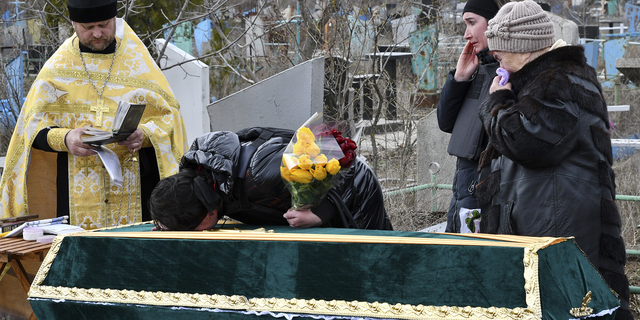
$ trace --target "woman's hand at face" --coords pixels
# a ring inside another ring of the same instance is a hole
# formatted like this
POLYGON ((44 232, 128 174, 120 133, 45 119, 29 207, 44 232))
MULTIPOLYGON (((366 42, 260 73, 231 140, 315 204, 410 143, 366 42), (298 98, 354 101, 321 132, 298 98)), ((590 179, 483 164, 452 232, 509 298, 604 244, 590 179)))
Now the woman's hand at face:
POLYGON ((454 77, 455 81, 465 81, 469 80, 477 68, 479 64, 479 60, 475 53, 474 45, 469 41, 468 41, 461 53, 458 60, 454 77))
POLYGON ((297 210, 290 208, 284 215, 284 217, 288 222, 291 227, 296 228, 306 228, 317 227, 322 226, 322 220, 309 209, 297 210))

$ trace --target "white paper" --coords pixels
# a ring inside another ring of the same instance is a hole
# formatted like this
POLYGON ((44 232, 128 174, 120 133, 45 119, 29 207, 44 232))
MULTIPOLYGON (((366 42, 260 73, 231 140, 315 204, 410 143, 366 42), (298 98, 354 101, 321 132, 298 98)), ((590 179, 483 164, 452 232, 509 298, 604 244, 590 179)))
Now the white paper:
POLYGON ((44 233, 46 234, 50 234, 61 235, 70 233, 86 231, 84 229, 80 227, 67 224, 55 224, 57 225, 53 225, 43 226, 42 228, 44 233))
POLYGON ((123 184, 123 179, 121 165, 118 157, 116 153, 107 148, 99 147, 96 151, 101 159, 110 177, 111 183, 121 188, 123 184))

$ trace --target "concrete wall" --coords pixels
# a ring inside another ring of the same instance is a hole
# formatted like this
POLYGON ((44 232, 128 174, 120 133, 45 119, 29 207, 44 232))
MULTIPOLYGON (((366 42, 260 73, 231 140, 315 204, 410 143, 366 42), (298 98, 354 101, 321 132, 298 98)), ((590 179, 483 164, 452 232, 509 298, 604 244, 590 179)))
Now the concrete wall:
MULTIPOLYGON (((181 62, 190 61, 169 69, 163 70, 163 73, 167 79, 176 98, 180 104, 181 112, 184 119, 187 135, 188 144, 190 145, 198 136, 210 131, 209 117, 207 113, 206 106, 210 103, 209 74, 209 67, 205 64, 188 54, 173 44, 169 43, 166 48, 164 56, 160 64, 160 68, 166 68, 181 62)), ((157 39, 155 43, 159 50, 164 46, 165 39, 157 39)))
POLYGON ((267 126, 294 129, 298 129, 314 112, 323 112, 324 68, 324 58, 317 58, 300 64, 217 101, 207 107, 209 114, 211 126, 211 131, 237 131, 248 127, 259 126, 267 126))
MULTIPOLYGON (((417 177, 419 185, 431 183, 431 178, 430 167, 434 172, 436 166, 431 163, 436 163, 440 165, 440 169, 436 174, 436 183, 441 184, 452 184, 455 171, 456 158, 447 154, 447 149, 450 137, 450 134, 442 132, 439 128, 437 122, 437 115, 435 109, 417 123, 417 158, 419 162, 417 167, 418 171, 417 177)), ((444 190, 438 189, 434 199, 431 190, 418 191, 418 205, 422 210, 431 211, 435 204, 437 212, 447 212, 452 194, 451 190, 446 189, 444 190)))

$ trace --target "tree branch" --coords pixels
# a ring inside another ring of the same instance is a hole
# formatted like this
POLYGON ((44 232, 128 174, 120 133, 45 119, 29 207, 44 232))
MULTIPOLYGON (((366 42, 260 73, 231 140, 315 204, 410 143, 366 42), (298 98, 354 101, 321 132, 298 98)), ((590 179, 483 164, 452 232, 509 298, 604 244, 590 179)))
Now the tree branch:
MULTIPOLYGON (((159 52, 158 57, 156 63, 159 67, 161 59, 164 54, 165 51, 176 28, 177 28, 177 24, 174 24, 170 31, 164 44, 162 48, 159 52)), ((185 1, 182 8, 179 13, 177 19, 176 17, 176 21, 180 21, 180 19, 186 8, 189 3, 189 0, 185 0, 185 1)))

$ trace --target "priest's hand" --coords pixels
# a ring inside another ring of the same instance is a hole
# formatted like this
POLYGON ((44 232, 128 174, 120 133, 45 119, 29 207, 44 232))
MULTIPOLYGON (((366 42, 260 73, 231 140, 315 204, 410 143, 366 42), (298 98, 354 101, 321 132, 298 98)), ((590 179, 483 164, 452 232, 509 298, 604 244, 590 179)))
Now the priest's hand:
POLYGON ((305 228, 318 227, 322 226, 322 220, 309 209, 299 210, 295 210, 291 208, 284 214, 284 218, 286 218, 290 226, 294 228, 305 228))
POLYGON ((84 132, 88 128, 84 127, 79 127, 81 128, 76 128, 68 132, 65 137, 65 143, 70 154, 79 157, 84 157, 97 154, 94 150, 98 149, 96 147, 89 144, 83 143, 81 137, 84 132))
POLYGON ((139 151, 142 147, 144 132, 139 128, 137 128, 127 139, 119 142, 119 146, 120 145, 128 146, 127 147, 131 153, 132 152, 139 151))

